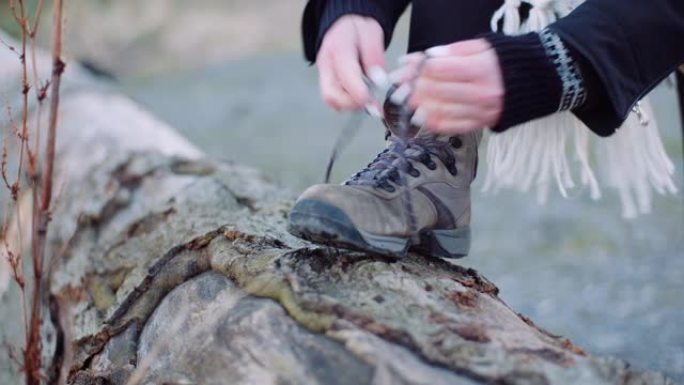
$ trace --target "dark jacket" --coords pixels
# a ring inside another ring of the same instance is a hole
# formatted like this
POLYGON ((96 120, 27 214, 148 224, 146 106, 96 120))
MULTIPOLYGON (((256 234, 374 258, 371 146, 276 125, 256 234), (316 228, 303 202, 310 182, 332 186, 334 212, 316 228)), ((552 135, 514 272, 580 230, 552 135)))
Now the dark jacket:
MULTIPOLYGON (((580 66, 587 90, 587 99, 583 106, 574 110, 575 115, 599 135, 606 136, 612 134, 625 119, 635 103, 684 61, 684 0, 588 0, 571 14, 550 26, 570 48, 580 66)), ((306 59, 313 62, 323 34, 337 18, 345 14, 358 14, 376 18, 385 32, 386 44, 390 41, 395 24, 408 5, 412 3, 411 27, 408 51, 411 52, 478 36, 490 30, 490 18, 503 1, 497 0, 310 0, 305 9, 302 26, 306 59)), ((534 56, 542 57, 543 50, 536 40, 524 36, 510 39, 525 40, 512 54, 516 58, 528 51, 534 56)), ((504 63, 517 63, 521 60, 502 60, 503 73, 547 73, 549 63, 530 63, 528 68, 506 69, 504 63)), ((523 115, 529 120, 552 112, 538 109, 523 115)), ((540 95, 527 95, 521 92, 515 99, 544 100, 540 95)), ((516 105, 516 111, 534 107, 529 102, 528 105, 516 105)), ((511 111, 513 100, 507 94, 506 103, 511 111)), ((509 38, 489 41, 510 43, 509 38)), ((515 88, 506 82, 506 93, 515 88)), ((507 120, 504 127, 520 122, 507 120)), ((549 92, 557 91, 557 86, 549 87, 549 92)), ((528 9, 522 7, 523 19, 528 9)))

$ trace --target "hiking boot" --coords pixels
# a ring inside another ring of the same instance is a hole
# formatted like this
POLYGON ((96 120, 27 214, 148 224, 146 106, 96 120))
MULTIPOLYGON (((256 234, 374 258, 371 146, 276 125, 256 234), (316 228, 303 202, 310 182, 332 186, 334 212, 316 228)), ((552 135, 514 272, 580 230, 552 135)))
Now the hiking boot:
POLYGON ((470 247, 470 186, 476 174, 478 144, 482 134, 478 132, 454 137, 434 136, 419 132, 413 137, 402 142, 394 135, 389 137, 388 147, 367 166, 341 185, 322 184, 310 187, 299 198, 289 216, 288 230, 295 236, 321 244, 393 256, 404 256, 410 250, 435 257, 456 258, 467 255, 470 247))

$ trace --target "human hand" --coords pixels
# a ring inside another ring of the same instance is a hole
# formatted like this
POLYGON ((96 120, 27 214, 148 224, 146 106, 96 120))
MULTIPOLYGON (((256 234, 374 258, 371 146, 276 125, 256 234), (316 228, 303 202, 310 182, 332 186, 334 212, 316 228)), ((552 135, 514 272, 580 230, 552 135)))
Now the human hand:
MULTIPOLYGON (((409 105, 416 110, 413 120, 414 124, 423 125, 430 131, 445 134, 461 134, 495 125, 499 120, 503 110, 504 98, 504 87, 502 74, 497 54, 485 39, 476 39, 433 48, 424 52, 428 57, 421 69, 409 100, 409 105)), ((404 67, 410 69, 403 72, 405 77, 421 58, 420 54, 406 56, 404 67)))
POLYGON ((376 83, 382 83, 385 78, 384 33, 378 22, 372 18, 355 15, 346 15, 337 20, 325 34, 317 56, 316 63, 319 73, 319 83, 321 96, 326 103, 336 110, 355 110, 371 104, 378 109, 379 105, 373 98, 363 78, 364 73, 376 83))

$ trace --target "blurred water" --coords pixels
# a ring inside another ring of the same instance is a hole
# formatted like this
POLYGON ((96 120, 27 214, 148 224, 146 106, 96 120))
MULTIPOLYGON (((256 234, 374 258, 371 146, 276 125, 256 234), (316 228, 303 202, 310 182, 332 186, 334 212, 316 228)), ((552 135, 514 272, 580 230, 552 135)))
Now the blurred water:
MULTIPOLYGON (((515 309, 527 315, 552 332, 567 336, 594 353, 614 355, 629 360, 640 367, 664 371, 684 381, 684 202, 682 195, 657 199, 653 214, 628 222, 621 219, 616 197, 609 192, 602 202, 591 202, 584 191, 569 200, 553 199, 544 207, 538 206, 532 197, 518 194, 483 195, 476 190, 474 194, 474 243, 471 256, 460 262, 480 270, 501 288, 503 298, 515 309)), ((260 168, 275 181, 297 193, 309 185, 321 181, 326 161, 335 138, 346 118, 328 111, 318 99, 315 70, 305 67, 299 54, 250 57, 198 71, 161 75, 150 78, 125 80, 122 87, 132 96, 174 126, 213 156, 236 160, 260 168)), ((342 156, 334 172, 339 181, 365 164, 383 145, 383 131, 379 123, 367 120, 356 139, 342 156)), ((657 97, 656 106, 668 147, 678 167, 678 186, 682 191, 682 163, 681 137, 672 90, 662 89, 657 97)))

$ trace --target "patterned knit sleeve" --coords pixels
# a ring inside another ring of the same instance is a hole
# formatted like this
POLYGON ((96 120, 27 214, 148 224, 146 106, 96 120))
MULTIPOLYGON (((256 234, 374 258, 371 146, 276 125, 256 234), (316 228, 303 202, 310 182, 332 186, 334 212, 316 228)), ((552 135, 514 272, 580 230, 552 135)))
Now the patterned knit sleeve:
POLYGON ((612 135, 631 112, 634 104, 684 62, 684 0, 594 0, 585 2, 570 14, 549 26, 569 48, 577 52, 576 57, 592 71, 583 74, 588 84, 586 104, 573 111, 575 115, 597 134, 603 136, 612 135))
POLYGON ((491 33, 484 36, 496 51, 502 72, 505 92, 503 112, 497 125, 491 129, 500 132, 516 125, 561 111, 571 110, 582 106, 586 99, 586 90, 582 71, 573 54, 553 31, 546 29, 541 32, 515 36, 491 33))

